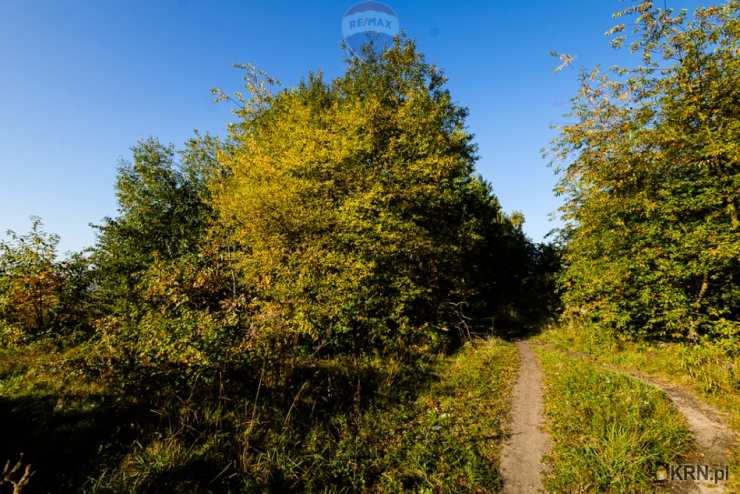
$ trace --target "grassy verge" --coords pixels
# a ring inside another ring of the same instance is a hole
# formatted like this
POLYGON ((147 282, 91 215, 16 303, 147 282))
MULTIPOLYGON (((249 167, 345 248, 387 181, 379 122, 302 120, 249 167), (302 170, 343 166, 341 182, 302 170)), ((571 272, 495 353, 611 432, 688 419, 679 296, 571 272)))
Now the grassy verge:
POLYGON ((57 354, 50 348, 0 353, 0 435, 6 439, 0 446, 0 463, 19 460, 19 453, 35 472, 23 494, 46 492, 331 492, 423 493, 496 492, 502 488, 498 455, 508 417, 510 391, 518 365, 516 347, 499 339, 470 343, 452 356, 439 358, 431 376, 420 376, 415 390, 394 389, 390 396, 375 396, 353 409, 308 417, 310 410, 297 403, 291 412, 271 411, 268 398, 255 403, 252 396, 233 395, 212 402, 184 399, 172 402, 170 411, 153 410, 146 400, 125 399, 64 370, 65 355, 57 354))
POLYGON ((602 369, 586 362, 569 358, 561 352, 541 347, 538 351, 545 376, 545 408, 553 446, 547 458, 550 469, 545 481, 547 489, 552 492, 650 492, 657 465, 676 462, 682 454, 691 448, 691 436, 681 416, 661 392, 636 380, 602 369))
MULTIPOLYGON (((567 324, 550 328, 539 336, 537 340, 560 349, 587 354, 597 362, 623 368, 629 371, 636 371, 664 381, 679 385, 691 391, 700 398, 726 413, 729 418, 729 425, 740 434, 740 355, 725 351, 720 345, 704 342, 692 345, 664 342, 652 343, 620 340, 610 335, 600 333, 594 328, 587 328, 567 324)), ((731 452, 730 481, 727 487, 732 492, 740 492, 740 447, 731 452)))
POLYGON ((503 486, 498 470, 499 460, 498 456, 508 418, 510 393, 518 367, 518 355, 514 345, 495 339, 467 346, 440 366, 438 374, 440 380, 418 397, 411 417, 399 421, 399 416, 382 414, 369 420, 373 456, 386 462, 381 481, 372 490, 376 492, 498 492, 503 486))
POLYGON ((617 339, 588 328, 580 328, 575 325, 564 325, 551 328, 537 339, 560 348, 588 354, 599 362, 638 371, 690 389, 703 399, 728 413, 731 419, 731 426, 740 431, 740 355, 732 356, 717 346, 705 342, 693 345, 677 343, 653 343, 626 341, 617 339))
POLYGON ((277 470, 286 471, 286 464, 296 467, 287 476, 294 479, 289 489, 312 492, 433 493, 464 493, 499 492, 502 487, 498 456, 508 418, 510 392, 518 365, 518 355, 514 346, 501 340, 492 339, 467 345, 456 354, 441 360, 436 367, 433 380, 410 402, 402 402, 392 406, 374 403, 358 416, 338 415, 327 424, 314 427, 298 449, 273 449, 279 456, 271 459, 252 457, 254 461, 273 461, 277 470))

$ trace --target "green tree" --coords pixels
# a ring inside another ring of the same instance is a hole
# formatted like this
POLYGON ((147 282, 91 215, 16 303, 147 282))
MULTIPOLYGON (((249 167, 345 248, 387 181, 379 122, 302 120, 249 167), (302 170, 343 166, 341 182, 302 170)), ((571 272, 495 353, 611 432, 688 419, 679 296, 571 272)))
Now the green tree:
POLYGON ((737 338, 740 294, 738 283, 740 253, 738 207, 740 148, 740 88, 739 1, 731 0, 723 5, 699 9, 691 20, 685 12, 664 11, 647 2, 626 9, 617 17, 636 17, 633 31, 621 23, 609 31, 614 47, 629 46, 630 51, 640 55, 640 64, 631 68, 615 68, 607 73, 597 70, 583 74, 581 89, 573 103, 574 122, 564 126, 554 144, 555 157, 563 163, 557 191, 567 197, 563 209, 568 243, 564 258, 566 268, 561 279, 569 312, 626 335, 654 338, 695 339, 701 334, 737 338))
POLYGON ((215 137, 196 135, 178 153, 172 145, 166 146, 153 138, 143 140, 133 147, 133 161, 120 166, 116 186, 120 215, 105 220, 98 228, 100 233, 92 259, 95 268, 96 288, 94 296, 102 312, 96 323, 97 335, 101 343, 91 355, 91 368, 105 367, 105 372, 127 386, 158 386, 162 383, 153 378, 157 375, 182 382, 204 370, 216 372, 231 353, 230 342, 241 315, 235 278, 225 264, 225 245, 218 237, 209 235, 213 214, 208 183, 222 174, 217 155, 227 152, 228 146, 215 137))
POLYGON ((212 217, 207 184, 208 176, 217 170, 216 155, 223 146, 215 137, 195 135, 180 153, 180 161, 176 160, 176 152, 173 146, 166 146, 151 138, 142 141, 132 148, 133 160, 120 166, 116 183, 116 192, 120 214, 115 218, 106 218, 98 228, 100 233, 93 258, 96 266, 99 279, 98 296, 103 304, 122 315, 138 307, 143 301, 137 297, 142 289, 139 285, 148 269, 156 260, 173 261, 184 255, 196 253, 212 217))
POLYGON ((526 239, 514 228, 487 184, 473 174, 477 151, 465 126, 466 110, 454 104, 439 70, 425 62, 411 41, 400 40, 379 58, 351 59, 346 74, 329 83, 315 73, 297 87, 272 93, 270 78, 248 69, 247 84, 251 98, 238 100, 240 121, 232 128, 234 149, 224 163, 228 178, 213 183, 214 203, 222 230, 228 232, 236 250, 232 258, 250 294, 251 325, 247 333, 247 345, 308 355, 407 354, 442 347, 470 334, 472 321, 486 312, 488 285, 501 282, 500 290, 513 283, 506 278, 506 266, 515 263, 504 245, 526 245, 526 239), (485 280, 475 272, 480 268, 493 277, 485 280))
POLYGON ((64 259, 58 259, 57 248, 60 237, 44 232, 41 218, 32 217, 31 231, 23 236, 11 231, 7 231, 7 239, 0 242, 0 330, 6 343, 16 342, 45 335, 60 336, 75 333, 90 334, 91 316, 90 298, 92 287, 92 274, 88 257, 83 253, 75 253, 64 259))
POLYGON ((0 316, 6 325, 18 325, 24 333, 37 334, 48 329, 56 318, 60 302, 59 297, 61 281, 55 269, 56 257, 56 250, 59 240, 58 236, 45 233, 42 229, 42 223, 39 217, 33 217, 31 231, 25 235, 19 235, 12 231, 7 232, 8 240, 0 242, 0 316))

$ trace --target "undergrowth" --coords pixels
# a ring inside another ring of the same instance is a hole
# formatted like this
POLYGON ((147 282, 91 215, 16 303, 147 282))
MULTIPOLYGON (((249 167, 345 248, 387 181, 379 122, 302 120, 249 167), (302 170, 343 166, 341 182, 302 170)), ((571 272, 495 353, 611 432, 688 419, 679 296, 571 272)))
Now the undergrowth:
POLYGON ((209 492, 406 492, 429 493, 494 492, 502 490, 498 454, 507 420, 511 386, 518 364, 516 348, 500 339, 471 342, 451 357, 440 357, 426 375, 418 374, 415 385, 396 379, 396 386, 360 400, 350 409, 310 404, 298 395, 289 408, 271 403, 266 385, 257 396, 224 392, 209 401, 191 396, 173 396, 166 405, 151 403, 144 397, 118 396, 92 382, 85 387, 81 378, 64 379, 64 361, 68 356, 51 351, 29 355, 21 353, 6 354, 0 372, 0 404, 4 442, 0 448, 1 455, 16 458, 22 453, 34 472, 24 494, 39 492, 209 492))

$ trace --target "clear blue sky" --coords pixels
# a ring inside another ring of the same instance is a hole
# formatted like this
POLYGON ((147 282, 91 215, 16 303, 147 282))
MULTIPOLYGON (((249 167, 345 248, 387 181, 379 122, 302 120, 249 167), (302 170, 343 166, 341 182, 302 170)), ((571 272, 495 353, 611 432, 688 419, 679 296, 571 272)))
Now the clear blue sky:
MULTIPOLYGON (((249 1, 216 2, 203 0, 153 1, 1 0, 0 5, 0 229, 28 230, 30 215, 42 216, 48 230, 61 235, 63 252, 94 244, 94 232, 88 225, 116 212, 113 186, 118 162, 130 156, 129 147, 142 137, 157 136, 164 142, 181 143, 196 129, 222 135, 232 116, 227 106, 214 104, 209 89, 238 90, 241 74, 231 67, 236 63, 253 63, 290 86, 310 70, 322 69, 329 78, 342 73, 345 57, 340 47, 341 17, 353 1, 249 1)), ((612 24, 611 13, 625 5, 615 0, 425 1, 387 1, 398 13, 402 30, 415 39, 429 60, 446 70, 454 100, 470 109, 469 126, 480 148, 479 172, 491 182, 505 209, 525 212, 525 231, 537 241, 556 225, 547 218, 559 205, 551 190, 555 180, 540 152, 553 135, 549 125, 559 123, 577 86, 577 68, 624 61, 624 56, 609 47, 603 34, 612 24), (576 68, 554 73, 557 61, 548 54, 552 50, 574 54, 576 68)), ((669 7, 693 9, 701 3, 691 0, 668 0, 669 7)))

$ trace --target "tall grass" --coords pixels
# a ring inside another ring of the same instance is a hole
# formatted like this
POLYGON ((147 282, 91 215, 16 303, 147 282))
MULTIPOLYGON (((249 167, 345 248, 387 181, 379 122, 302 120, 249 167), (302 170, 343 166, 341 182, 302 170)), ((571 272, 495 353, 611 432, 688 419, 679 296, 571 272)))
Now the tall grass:
POLYGON ((550 469, 545 481, 548 491, 562 493, 589 492, 611 492, 628 493, 649 492, 658 465, 675 463, 692 445, 691 435, 682 418, 662 392, 638 381, 597 367, 584 361, 571 359, 559 351, 540 348, 538 352, 541 358, 545 375, 545 397, 548 428, 553 440, 553 447, 547 458, 550 469))
POLYGON ((397 415, 385 416, 391 420, 384 425, 382 416, 372 418, 367 424, 372 432, 370 436, 385 443, 375 455, 386 463, 381 480, 372 491, 393 493, 398 492, 450 493, 465 492, 499 492, 503 485, 498 469, 500 449, 508 419, 510 393, 518 366, 518 355, 514 346, 499 339, 492 339, 475 344, 469 344, 459 353, 445 362, 438 370, 439 380, 416 400, 412 417, 399 421, 397 415))
MULTIPOLYGON (((724 411, 729 419, 729 424, 736 432, 740 432, 740 353, 735 348, 738 342, 703 340, 693 343, 635 341, 621 339, 596 327, 571 323, 551 327, 538 336, 537 340, 563 350, 586 353, 597 362, 623 368, 629 371, 636 371, 687 388, 705 401, 724 411)), ((740 492, 740 447, 731 451, 730 478, 728 488, 732 492, 740 492)))
POLYGON ((564 324, 550 328, 539 336, 538 340, 566 350, 586 353, 599 362, 634 370, 684 386, 729 414, 733 427, 740 431, 740 352, 728 350, 727 346, 708 340, 704 340, 694 343, 632 341, 618 338, 597 328, 570 324, 564 324))

